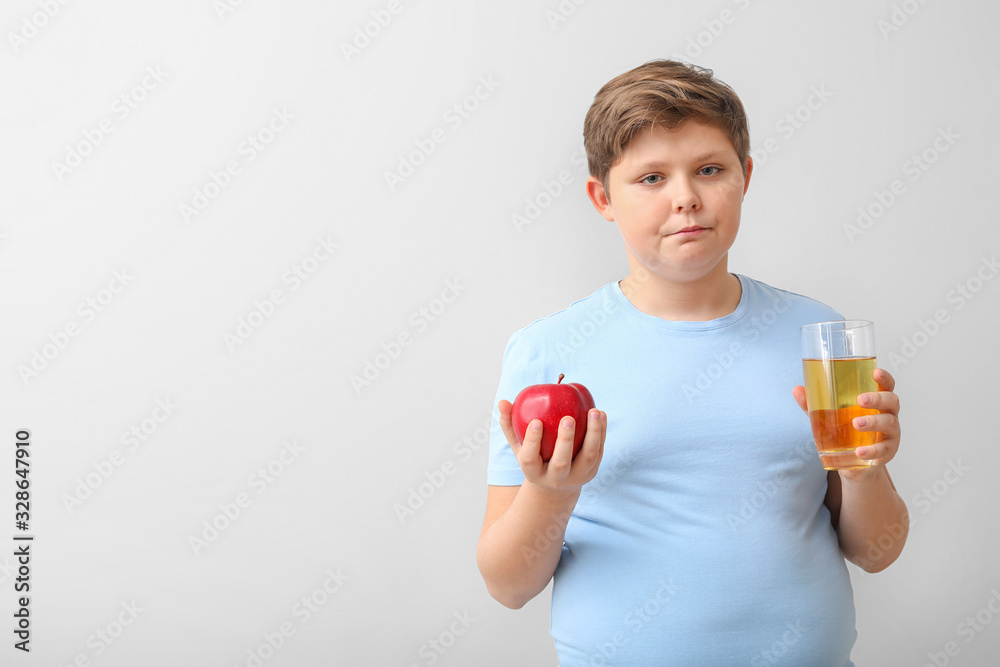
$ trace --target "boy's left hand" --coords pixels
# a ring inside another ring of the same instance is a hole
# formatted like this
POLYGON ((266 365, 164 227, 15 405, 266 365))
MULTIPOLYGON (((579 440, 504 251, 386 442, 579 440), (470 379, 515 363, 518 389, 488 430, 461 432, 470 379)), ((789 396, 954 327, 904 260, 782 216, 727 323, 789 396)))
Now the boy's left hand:
MULTIPOLYGON (((898 449, 900 440, 900 428, 898 416, 900 406, 898 397, 893 391, 895 384, 894 378, 884 369, 877 368, 873 372, 873 378, 878 386, 878 391, 860 394, 858 398, 860 407, 879 410, 879 414, 854 418, 854 427, 859 431, 876 431, 879 435, 875 444, 857 448, 856 453, 860 458, 873 461, 872 468, 878 465, 884 465, 894 457, 898 449)), ((793 388, 793 396, 803 411, 807 412, 805 388, 800 385, 793 388)), ((849 478, 868 473, 871 469, 865 470, 839 470, 842 476, 849 478)))

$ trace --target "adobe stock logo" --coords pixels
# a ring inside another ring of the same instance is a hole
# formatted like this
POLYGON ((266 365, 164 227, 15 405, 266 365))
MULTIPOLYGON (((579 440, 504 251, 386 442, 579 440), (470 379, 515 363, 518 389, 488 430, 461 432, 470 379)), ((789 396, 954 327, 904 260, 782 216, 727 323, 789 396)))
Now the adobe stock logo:
POLYGON ((103 288, 79 303, 76 312, 82 319, 82 323, 73 318, 59 329, 48 334, 49 341, 32 350, 28 364, 19 364, 16 371, 26 387, 30 380, 37 377, 67 348, 74 338, 82 333, 88 324, 92 323, 117 297, 134 279, 127 268, 113 270, 111 279, 107 283, 107 287, 103 288))
POLYGON ((179 406, 168 397, 164 399, 157 397, 155 401, 156 405, 148 415, 120 434, 120 441, 125 448, 112 450, 106 458, 91 463, 92 471, 76 478, 76 484, 71 493, 62 493, 61 500, 70 515, 93 495, 124 463, 129 453, 137 451, 174 413, 179 406))
POLYGON ((220 170, 210 169, 208 178, 203 180, 201 185, 193 188, 191 200, 178 203, 178 212, 184 223, 189 223, 207 209, 233 182, 236 176, 243 172, 244 167, 269 148, 279 135, 287 129, 296 117, 284 107, 280 109, 273 108, 270 118, 253 133, 245 136, 237 148, 237 156, 226 161, 220 170))
POLYGON ((122 93, 109 106, 110 114, 97 122, 95 127, 83 129, 83 138, 66 146, 63 162, 53 161, 52 166, 53 173, 61 183, 67 176, 83 164, 85 158, 94 153, 95 149, 104 142, 105 138, 114 132, 163 82, 169 74, 161 69, 159 65, 153 65, 145 68, 143 76, 138 83, 122 93))
POLYGON ((489 437, 492 415, 488 415, 483 425, 473 431, 472 435, 465 435, 463 439, 455 442, 452 448, 453 457, 447 458, 432 470, 424 472, 422 480, 415 486, 408 487, 405 503, 396 502, 392 507, 401 525, 405 523, 408 517, 415 516, 439 490, 443 488, 449 479, 458 472, 459 467, 456 463, 455 458, 462 462, 467 462, 477 453, 488 448, 489 437))
MULTIPOLYGON (((773 127, 785 142, 789 140, 811 120, 815 117, 818 112, 834 95, 824 82, 817 86, 812 84, 808 95, 801 104, 787 112, 776 121, 773 127)), ((750 154, 753 159, 755 168, 762 166, 775 154, 781 149, 782 143, 776 137, 770 136, 760 142, 760 147, 751 151, 750 154)))
MULTIPOLYGON (((571 169, 561 169, 549 179, 543 179, 539 186, 535 190, 534 195, 524 198, 525 206, 520 212, 511 213, 511 221, 518 234, 524 234, 524 229, 535 224, 543 214, 574 182, 576 177, 571 169)), ((579 174, 586 174, 588 165, 585 149, 580 148, 573 151, 569 158, 569 162, 579 174)))
POLYGON ((786 458, 790 461, 773 478, 758 482, 755 488, 751 489, 728 513, 727 520, 730 530, 736 533, 749 524, 766 505, 781 492, 786 483, 799 477, 802 469, 815 464, 816 459, 815 452, 800 448, 786 458))
POLYGON ((555 9, 548 9, 545 13, 545 17, 548 22, 550 28, 553 32, 558 28, 560 24, 565 22, 576 13, 577 9, 588 1, 586 0, 560 0, 555 9))
POLYGON ((947 304, 952 304, 954 308, 938 307, 926 320, 918 317, 917 326, 909 336, 904 335, 901 339, 899 348, 890 352, 886 359, 891 368, 898 369, 912 361, 922 349, 929 345, 945 326, 950 323, 953 313, 961 310, 981 292, 992 279, 1000 273, 1000 263, 997 259, 997 254, 990 257, 982 256, 980 263, 974 272, 947 292, 945 299, 947 304))
MULTIPOLYGON (((967 645, 973 642, 979 634, 983 632, 997 616, 1000 616, 1000 593, 995 586, 989 592, 992 596, 973 614, 969 614, 955 627, 955 634, 962 638, 967 645)), ((923 667, 945 667, 951 663, 951 658, 957 657, 961 652, 962 648, 957 641, 950 640, 942 647, 943 651, 927 652, 928 662, 924 663, 923 667)))
POLYGON ((427 331, 431 324, 441 317, 466 289, 467 285, 461 283, 459 278, 444 280, 444 286, 439 295, 411 313, 408 319, 409 327, 404 327, 387 342, 380 343, 380 351, 370 358, 365 359, 360 373, 351 373, 349 380, 356 396, 360 396, 363 390, 369 387, 383 375, 394 362, 403 354, 404 350, 413 344, 419 335, 427 331))
POLYGON ((234 12, 239 7, 243 5, 244 0, 214 0, 213 7, 220 21, 225 20, 227 14, 234 12))
MULTIPOLYGON (((848 241, 853 245, 857 237, 862 235, 872 228, 907 191, 907 184, 902 178, 894 178, 884 190, 874 189, 872 197, 866 205, 858 207, 855 223, 844 223, 843 229, 848 241)), ((961 136, 953 131, 952 126, 938 127, 934 138, 927 143, 919 152, 915 152, 902 163, 900 170, 903 176, 908 176, 909 183, 917 183, 932 166, 939 160, 942 155, 950 150, 961 136)))
MULTIPOLYGON (((447 627, 435 636, 429 638, 418 648, 417 652, 425 665, 433 665, 452 647, 464 636, 478 619, 472 616, 467 609, 462 612, 456 611, 451 615, 453 619, 447 627)), ((418 667, 417 663, 411 662, 407 667, 418 667)))
POLYGON ((92 664, 90 654, 95 658, 100 656, 106 651, 125 633, 126 629, 133 625, 145 608, 138 606, 136 600, 129 602, 124 601, 120 603, 120 611, 116 610, 111 620, 87 636, 86 641, 86 649, 77 653, 71 663, 67 663, 66 667, 75 667, 88 666, 92 664))
POLYGON ((882 531, 877 538, 869 539, 865 545, 865 552, 855 561, 864 573, 871 565, 876 563, 916 526, 918 522, 917 510, 921 517, 929 515, 943 500, 964 478, 966 474, 974 469, 961 463, 961 459, 947 461, 948 466, 939 478, 921 488, 920 492, 913 494, 909 504, 916 511, 910 512, 902 520, 889 524, 883 524, 882 531))
POLYGON ((327 235, 316 237, 316 242, 311 251, 292 264, 281 276, 281 283, 288 286, 287 291, 281 287, 272 287, 265 297, 255 299, 252 306, 246 314, 242 314, 232 331, 226 331, 223 335, 223 340, 231 354, 238 351, 261 327, 275 315, 279 307, 287 303, 289 294, 296 292, 332 258, 334 253, 340 246, 327 235))
POLYGON ((578 327, 574 326, 568 332, 568 339, 555 341, 555 347, 561 362, 565 360, 586 347, 588 340, 595 336, 608 321, 608 317, 613 312, 615 307, 613 303, 607 302, 598 309, 589 309, 586 313, 587 321, 582 322, 578 327))
MULTIPOLYGON (((221 535, 237 522, 247 509, 252 505, 254 498, 246 491, 240 491, 229 500, 224 501, 218 505, 219 511, 210 518, 205 518, 199 531, 188 536, 188 543, 194 555, 199 556, 219 539, 221 535)), ((264 466, 259 467, 247 477, 247 486, 260 496, 286 472, 291 465, 297 461, 306 448, 293 438, 284 441, 281 451, 264 466)))
POLYGON ((343 573, 340 567, 335 568, 327 568, 324 573, 325 577, 322 583, 292 605, 289 612, 293 618, 297 620, 297 625, 286 618, 272 629, 261 634, 258 642, 246 650, 246 659, 241 663, 237 663, 233 667, 261 667, 272 658, 294 637, 299 629, 306 624, 325 607, 334 601, 335 597, 352 577, 343 573))
POLYGON ((355 26, 352 43, 340 42, 340 49, 346 61, 350 62, 352 58, 361 54, 389 25, 395 17, 403 11, 404 7, 399 0, 390 0, 384 9, 376 9, 370 11, 371 20, 367 21, 363 26, 355 26))
POLYGON ((39 5, 40 11, 34 12, 30 17, 26 16, 22 20, 19 32, 8 32, 8 39, 12 50, 15 54, 32 39, 38 35, 41 29, 45 27, 61 10, 62 6, 68 4, 69 0, 40 0, 39 5))
POLYGON ((615 661, 620 651, 639 635, 661 610, 669 605, 682 589, 671 578, 657 580, 658 587, 647 599, 640 604, 635 604, 631 610, 625 614, 622 620, 625 629, 617 631, 612 635, 596 645, 587 664, 591 667, 601 667, 614 664, 620 664, 620 657, 615 661))
POLYGON ((897 32, 908 23, 911 18, 921 9, 922 5, 926 4, 927 0, 904 0, 899 4, 894 3, 888 18, 880 18, 876 23, 877 28, 885 41, 888 41, 892 33, 897 32))
POLYGON ((435 153, 439 145, 447 140, 449 132, 455 132, 480 108, 482 103, 491 97, 501 85, 491 74, 478 77, 478 82, 472 93, 451 105, 443 114, 442 119, 448 126, 449 130, 438 126, 426 136, 414 140, 415 149, 397 156, 397 170, 384 172, 384 178, 389 190, 393 192, 435 153))
POLYGON ((685 396, 689 402, 702 397, 714 384, 722 379, 747 351, 747 347, 742 341, 746 340, 748 345, 755 342, 772 326, 780 319, 780 314, 786 312, 791 303, 786 292, 781 292, 773 301, 771 305, 758 315, 753 315, 742 326, 740 332, 742 339, 731 342, 729 347, 713 352, 711 361, 693 377, 692 382, 685 383, 682 388, 685 396))
POLYGON ((789 650, 805 634, 800 619, 794 622, 790 621, 785 623, 781 637, 773 642, 768 648, 753 656, 750 663, 751 667, 765 667, 779 664, 782 658, 789 650))
MULTIPOLYGON (((739 16, 730 9, 722 9, 715 19, 706 20, 702 22, 704 28, 692 37, 689 37, 683 54, 675 53, 671 57, 676 60, 685 60, 689 62, 697 62, 725 31, 727 27, 735 23, 739 16)), ((752 0, 732 0, 732 3, 738 6, 741 11, 749 8, 752 0)))

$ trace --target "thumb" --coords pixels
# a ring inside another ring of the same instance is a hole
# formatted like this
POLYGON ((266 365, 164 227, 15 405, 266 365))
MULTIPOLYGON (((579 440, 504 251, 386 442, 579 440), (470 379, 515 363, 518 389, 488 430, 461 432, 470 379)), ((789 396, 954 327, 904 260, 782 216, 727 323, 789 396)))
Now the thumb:
POLYGON ((807 412, 807 406, 804 386, 799 385, 794 387, 792 391, 794 398, 803 412, 807 412))

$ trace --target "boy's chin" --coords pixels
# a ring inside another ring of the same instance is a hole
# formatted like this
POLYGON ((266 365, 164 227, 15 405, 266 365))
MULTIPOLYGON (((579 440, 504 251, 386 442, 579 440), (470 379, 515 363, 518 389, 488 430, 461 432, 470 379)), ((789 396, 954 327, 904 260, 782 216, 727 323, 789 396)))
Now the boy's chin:
POLYGON ((633 268, 631 275, 637 278, 644 276, 652 276, 664 282, 680 284, 686 284, 709 280, 717 276, 729 274, 727 263, 727 255, 717 261, 704 263, 678 263, 671 265, 664 263, 657 265, 651 263, 638 266, 633 268))

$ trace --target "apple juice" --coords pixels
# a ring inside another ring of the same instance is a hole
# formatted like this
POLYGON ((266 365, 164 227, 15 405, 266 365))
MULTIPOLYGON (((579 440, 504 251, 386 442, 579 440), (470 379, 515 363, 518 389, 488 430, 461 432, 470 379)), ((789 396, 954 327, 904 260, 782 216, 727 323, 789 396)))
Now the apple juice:
POLYGON ((876 432, 855 430, 852 423, 855 417, 877 414, 879 410, 862 408, 857 403, 857 396, 862 393, 878 391, 878 387, 872 376, 876 366, 876 358, 825 359, 803 359, 803 371, 809 417, 817 449, 825 469, 853 469, 870 467, 871 463, 857 457, 853 451, 858 447, 874 444, 878 437, 876 432))

